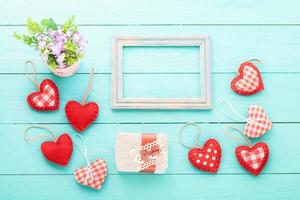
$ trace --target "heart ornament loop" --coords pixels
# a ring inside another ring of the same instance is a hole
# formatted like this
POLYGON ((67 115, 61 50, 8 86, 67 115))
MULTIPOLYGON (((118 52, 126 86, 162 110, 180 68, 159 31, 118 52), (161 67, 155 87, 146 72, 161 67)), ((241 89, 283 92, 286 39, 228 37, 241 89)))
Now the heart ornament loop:
POLYGON ((222 152, 221 147, 217 140, 213 139, 209 139, 205 142, 203 146, 199 144, 199 137, 201 133, 201 130, 199 126, 195 123, 186 123, 181 129, 179 135, 179 143, 183 146, 189 149, 188 158, 190 162, 195 168, 212 173, 217 173, 218 170, 220 165, 221 158, 222 152), (182 142, 182 139, 183 131, 186 127, 191 125, 197 127, 198 131, 194 138, 195 142, 198 146, 196 147, 190 147, 182 142))

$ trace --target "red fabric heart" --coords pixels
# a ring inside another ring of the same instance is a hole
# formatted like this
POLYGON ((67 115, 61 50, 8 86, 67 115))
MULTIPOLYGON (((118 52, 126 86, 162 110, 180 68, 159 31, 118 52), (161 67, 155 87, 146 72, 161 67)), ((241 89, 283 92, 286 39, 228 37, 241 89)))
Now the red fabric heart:
POLYGON ((98 190, 99 189, 100 189, 106 178, 107 174, 107 165, 105 161, 101 159, 98 159, 94 161, 91 166, 84 166, 76 170, 74 173, 75 178, 77 182, 81 184, 98 190))
POLYGON ((194 148, 189 151, 188 157, 192 165, 197 168, 201 170, 207 171, 212 173, 216 173, 218 170, 220 164, 221 158, 221 148, 217 140, 213 139, 208 139, 210 140, 207 140, 203 147, 204 148, 194 148))
POLYGON ((66 116, 70 123, 76 131, 81 132, 87 128, 91 123, 95 121, 98 115, 99 110, 98 105, 94 102, 90 102, 84 105, 82 105, 79 103, 75 101, 70 101, 66 104, 65 108, 66 116))
POLYGON ((231 85, 232 90, 239 94, 247 96, 247 95, 251 95, 259 92, 263 90, 264 88, 260 71, 258 69, 255 65, 250 62, 245 62, 240 65, 238 72, 238 76, 232 80, 231 85))
POLYGON ((259 174, 267 162, 269 155, 269 151, 268 146, 266 143, 260 142, 251 147, 245 146, 238 146, 235 151, 237 159, 242 166, 251 173, 256 176, 259 174))
POLYGON ((41 111, 45 111, 58 110, 59 108, 59 96, 58 89, 54 82, 53 81, 49 79, 44 79, 40 85, 40 91, 31 93, 27 98, 27 101, 28 103, 33 109, 41 111))
POLYGON ((50 161, 56 164, 63 166, 67 166, 68 163, 71 157, 73 149, 73 144, 71 139, 69 135, 65 133, 58 137, 58 138, 55 142, 51 141, 47 141, 41 144, 41 150, 44 156, 50 161))

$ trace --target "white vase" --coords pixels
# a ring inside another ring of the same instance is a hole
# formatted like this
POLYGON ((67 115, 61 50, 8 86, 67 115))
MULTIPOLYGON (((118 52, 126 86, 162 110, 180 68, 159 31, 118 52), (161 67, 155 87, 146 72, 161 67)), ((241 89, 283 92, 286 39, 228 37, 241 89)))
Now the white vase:
POLYGON ((79 60, 73 64, 69 66, 64 68, 59 68, 59 67, 52 69, 54 68, 50 68, 50 69, 56 76, 63 77, 68 77, 73 75, 79 68, 80 64, 80 60, 79 60))

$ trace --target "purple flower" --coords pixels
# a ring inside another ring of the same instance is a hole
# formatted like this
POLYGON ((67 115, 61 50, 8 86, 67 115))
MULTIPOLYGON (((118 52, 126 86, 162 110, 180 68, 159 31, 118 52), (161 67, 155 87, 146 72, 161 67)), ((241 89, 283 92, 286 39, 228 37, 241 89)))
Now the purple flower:
POLYGON ((67 67, 65 63, 70 63, 70 60, 67 59, 71 57, 76 57, 83 56, 85 53, 85 46, 87 43, 79 32, 74 32, 70 30, 63 32, 62 29, 58 29, 60 30, 52 30, 46 33, 46 36, 45 34, 41 34, 38 39, 38 44, 37 46, 41 53, 41 56, 44 62, 53 65, 58 65, 59 68, 63 68, 67 67), (77 50, 76 52, 70 51, 65 49, 67 41, 69 44, 69 42, 73 45, 77 46, 77 50), (48 60, 49 56, 54 56, 55 60, 49 59, 48 60))
POLYGON ((46 45, 46 41, 45 40, 41 40, 39 41, 38 42, 38 49, 40 49, 40 50, 44 48, 46 45))
POLYGON ((62 41, 57 41, 59 42, 55 42, 49 43, 49 47, 48 45, 49 48, 55 56, 57 56, 61 54, 64 50, 64 45, 66 44, 62 41))
POLYGON ((65 61, 65 53, 61 53, 63 54, 58 55, 56 59, 57 62, 61 68, 64 68, 65 66, 64 59, 65 61))
POLYGON ((76 44, 77 43, 81 40, 82 40, 82 37, 79 32, 75 32, 73 35, 73 40, 76 44))
POLYGON ((52 30, 47 32, 47 36, 51 37, 49 38, 54 38, 54 37, 56 33, 57 32, 52 30))

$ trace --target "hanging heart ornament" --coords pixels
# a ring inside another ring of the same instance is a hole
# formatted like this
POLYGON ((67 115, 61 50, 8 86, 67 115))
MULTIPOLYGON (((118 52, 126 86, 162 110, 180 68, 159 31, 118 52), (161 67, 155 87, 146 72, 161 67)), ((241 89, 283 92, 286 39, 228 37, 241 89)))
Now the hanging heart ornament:
POLYGON ((67 103, 65 108, 66 116, 70 123, 76 131, 81 132, 85 130, 89 125, 95 121, 97 117, 99 112, 99 108, 97 104, 94 102, 90 102, 84 105, 83 105, 76 101, 72 100, 67 103))
POLYGON ((247 122, 245 126, 244 131, 245 135, 249 137, 250 138, 256 138, 261 136, 271 129, 272 127, 272 122, 269 120, 267 115, 263 108, 259 106, 255 105, 251 105, 248 110, 248 117, 247 122))
POLYGON ((99 108, 97 103, 93 102, 90 102, 86 103, 87 99, 92 88, 93 82, 94 69, 92 67, 91 69, 90 76, 90 80, 89 84, 88 89, 82 101, 82 103, 72 100, 67 103, 65 107, 65 110, 66 116, 68 120, 72 126, 77 132, 81 132, 83 131, 96 120, 99 112, 99 108))
POLYGON ((25 64, 25 70, 27 78, 33 82, 35 86, 38 91, 32 93, 27 97, 27 101, 30 107, 36 110, 41 111, 49 111, 58 110, 59 108, 59 94, 58 89, 56 85, 52 80, 48 79, 43 80, 40 85, 37 83, 36 76, 36 68, 33 62, 28 60, 25 64), (28 70, 28 64, 32 64, 33 71, 32 75, 29 75, 28 70))
POLYGON ((86 166, 80 167, 79 169, 75 170, 74 175, 75 178, 78 183, 92 188, 98 190, 101 188, 107 176, 107 162, 101 159, 96 159, 91 165, 88 158, 87 153, 87 149, 84 138, 82 135, 76 134, 72 137, 78 137, 81 141, 83 144, 83 148, 81 149, 75 142, 75 146, 77 147, 84 157, 86 161, 86 166))
POLYGON ((208 139, 202 148, 192 148, 189 152, 188 156, 189 160, 193 166, 201 170, 207 171, 213 173, 217 173, 220 164, 221 158, 221 148, 218 142, 214 139, 208 139))
POLYGON ((27 101, 28 103, 33 109, 41 111, 45 111, 58 110, 59 108, 59 96, 58 89, 54 82, 53 81, 49 79, 44 79, 40 85, 40 88, 38 92, 34 92, 30 94, 27 98, 27 101))
MULTIPOLYGON (((243 167, 252 174, 256 176, 260 173, 266 164, 269 157, 269 151, 268 146, 267 144, 263 142, 259 142, 253 146, 250 140, 240 129, 233 127, 227 127, 226 130, 230 128, 231 129, 237 131, 243 138, 242 142, 243 141, 247 142, 248 146, 243 146, 245 145, 238 146, 235 150, 235 154, 238 161, 242 167, 243 167)), ((227 130, 225 132, 230 139, 235 140, 241 140, 240 138, 232 137, 227 130)))
POLYGON ((99 190, 104 182, 106 178, 107 174, 107 165, 105 161, 101 159, 97 159, 89 166, 84 166, 76 170, 74 173, 75 178, 77 182, 83 185, 99 190))
POLYGON ((71 139, 69 135, 65 133, 58 137, 56 141, 47 141, 41 144, 41 150, 44 155, 47 159, 48 160, 56 164, 63 166, 67 166, 67 165, 70 160, 72 154, 73 148, 73 144, 71 139))
POLYGON ((262 79, 261 74, 258 68, 251 62, 245 62, 240 65, 238 72, 238 76, 232 80, 231 85, 232 90, 239 94, 247 96, 247 95, 251 95, 259 92, 263 90, 264 89, 264 85, 262 79))
POLYGON ((261 172, 267 162, 267 161, 269 157, 269 151, 268 146, 265 142, 260 142, 251 147, 245 146, 241 146, 237 147, 235 151, 236 157, 240 164, 247 170, 251 173, 256 176, 261 172))
POLYGON ((212 173, 217 173, 218 170, 220 165, 222 152, 221 147, 217 140, 213 139, 208 139, 203 146, 203 147, 198 143, 200 134, 201 134, 201 130, 199 126, 195 123, 187 123, 181 128, 179 136, 179 143, 183 146, 189 149, 188 158, 190 162, 195 168, 212 173), (197 147, 190 147, 182 142, 182 137, 183 131, 185 127, 190 126, 188 125, 192 125, 198 128, 198 133, 195 138, 195 143, 199 146, 197 147))
POLYGON ((30 126, 25 130, 25 134, 24 137, 26 141, 32 141, 41 138, 50 138, 50 140, 42 143, 40 147, 42 153, 47 160, 55 164, 65 167, 69 162, 72 155, 73 149, 73 143, 70 137, 67 133, 65 133, 61 135, 57 138, 51 129, 41 126, 30 126), (48 131, 49 135, 40 135, 31 137, 27 135, 29 130, 34 128, 41 129, 48 131))

